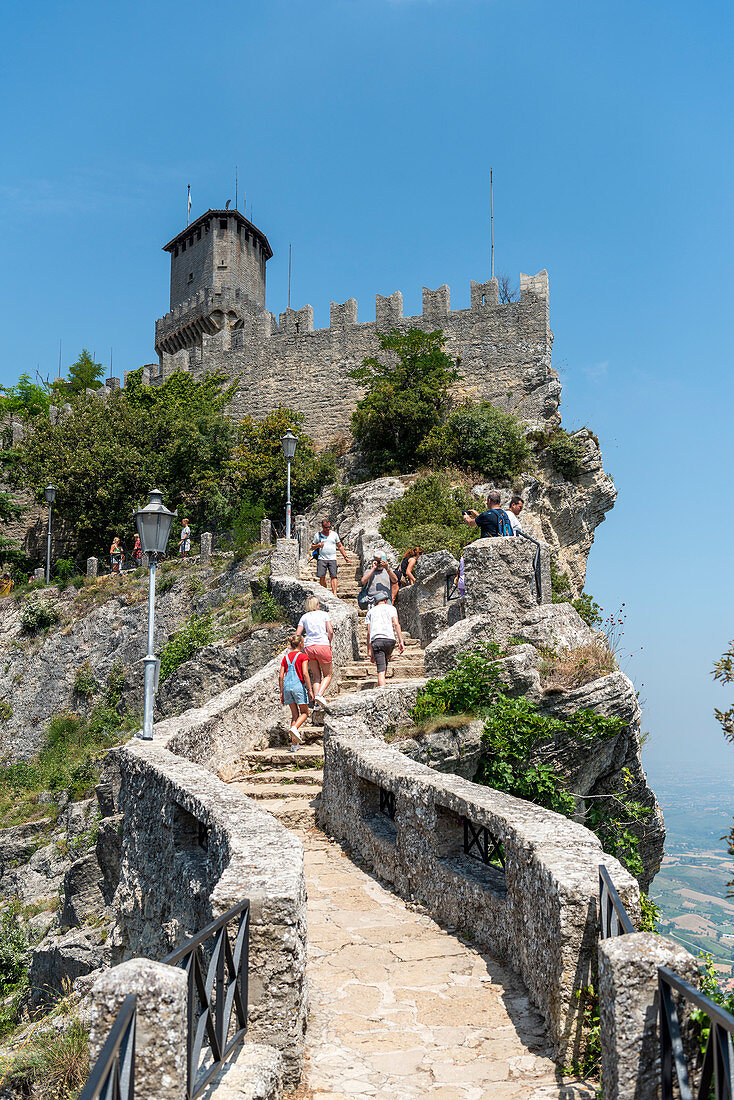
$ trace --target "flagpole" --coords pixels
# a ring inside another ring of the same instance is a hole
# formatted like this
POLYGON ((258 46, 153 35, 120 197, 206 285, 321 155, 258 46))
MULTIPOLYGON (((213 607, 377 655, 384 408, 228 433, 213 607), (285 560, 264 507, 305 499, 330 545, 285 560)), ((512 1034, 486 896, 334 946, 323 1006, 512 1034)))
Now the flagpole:
POLYGON ((190 222, 191 196, 190 193, 190 185, 188 185, 187 209, 187 227, 189 226, 190 222))
POLYGON ((494 247, 493 224, 493 169, 490 167, 490 209, 491 215, 490 219, 491 227, 491 278, 494 278, 494 247))
POLYGON ((235 169, 235 209, 238 210, 238 167, 236 164, 235 169))
POLYGON ((290 310, 291 302, 291 254, 292 246, 289 242, 289 257, 288 280, 288 307, 290 310))

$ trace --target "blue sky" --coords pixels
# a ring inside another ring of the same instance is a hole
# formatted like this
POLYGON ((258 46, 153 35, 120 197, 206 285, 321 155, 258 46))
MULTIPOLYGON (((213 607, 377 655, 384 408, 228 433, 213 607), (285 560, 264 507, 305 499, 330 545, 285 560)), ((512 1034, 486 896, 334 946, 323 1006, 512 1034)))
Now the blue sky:
POLYGON ((240 195, 276 251, 268 269, 268 306, 277 313, 286 305, 288 243, 293 245, 293 305, 313 303, 316 325, 328 324, 329 301, 357 297, 361 320, 374 316, 374 294, 402 290, 406 314, 420 310, 421 287, 450 283, 454 308, 468 305, 469 281, 488 277, 488 176, 494 165, 496 267, 511 274, 549 269, 555 364, 562 374, 566 426, 591 425, 621 494, 592 551, 588 587, 608 611, 625 604, 629 667, 645 703, 649 766, 734 769, 734 749, 724 744, 710 711, 730 699, 710 678, 711 663, 734 635, 731 558, 733 527, 729 487, 731 464, 732 355, 728 321, 732 283, 732 5, 715 0, 596 3, 537 0, 271 0, 266 4, 127 3, 124 7, 84 2, 24 4, 11 0, 4 8, 0 198, 3 232, 0 292, 4 319, 0 382, 11 383, 22 370, 55 375, 61 338, 66 366, 85 344, 118 373, 152 360, 153 321, 168 308, 168 258, 159 248, 184 225, 187 183, 192 185, 193 217, 232 198, 237 164, 240 195))

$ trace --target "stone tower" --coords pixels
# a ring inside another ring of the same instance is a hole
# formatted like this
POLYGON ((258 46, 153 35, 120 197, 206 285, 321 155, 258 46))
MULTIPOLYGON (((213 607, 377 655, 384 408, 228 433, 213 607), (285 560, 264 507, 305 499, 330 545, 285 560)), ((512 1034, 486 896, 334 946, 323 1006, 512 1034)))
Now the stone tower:
POLYGON ((234 330, 242 327, 245 317, 265 308, 266 264, 273 254, 266 236, 237 210, 214 210, 210 209, 164 246, 171 258, 170 312, 156 323, 155 347, 159 355, 200 347, 204 334, 211 336, 222 330, 225 325, 234 330))

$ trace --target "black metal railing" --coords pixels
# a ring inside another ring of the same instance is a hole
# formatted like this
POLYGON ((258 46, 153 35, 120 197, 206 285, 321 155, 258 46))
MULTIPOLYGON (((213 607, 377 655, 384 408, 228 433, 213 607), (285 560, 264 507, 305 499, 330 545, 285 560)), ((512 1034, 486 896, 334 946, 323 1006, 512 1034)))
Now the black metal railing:
POLYGON ((518 535, 533 543, 537 547, 533 559, 533 583, 534 593, 538 604, 542 603, 542 577, 541 554, 541 546, 540 542, 523 531, 517 531, 518 535))
POLYGON ((395 794, 391 791, 379 788, 380 802, 380 812, 386 816, 391 820, 394 820, 396 811, 395 804, 395 794))
POLYGON ((486 865, 493 865, 505 869, 505 858, 503 846, 501 840, 493 835, 485 826, 476 825, 463 816, 463 848, 464 854, 481 862, 486 865))
POLYGON ((599 865, 599 889, 601 938, 603 939, 624 934, 634 933, 636 930, 618 893, 605 866, 599 865))
POLYGON ((84 1088, 79 1096, 79 1100, 134 1100, 135 1092, 134 1082, 135 1058, 136 1006, 137 999, 135 994, 129 994, 123 1003, 84 1088))
POLYGON ((250 910, 249 901, 245 900, 225 913, 182 947, 168 955, 163 962, 186 970, 188 976, 187 1097, 192 1100, 200 1096, 211 1079, 244 1038, 247 1028, 249 922, 250 910), (202 1054, 206 1044, 211 1063, 206 1058, 202 1067, 202 1054))
POLYGON ((692 1007, 708 1017, 710 1027, 702 1062, 695 1068, 700 1077, 695 1096, 699 1100, 734 1100, 734 1050, 732 1040, 734 1033, 734 1017, 667 968, 658 966, 658 980, 660 1007, 659 1019, 661 1078, 661 1100, 673 1100, 675 1094, 682 1100, 695 1100, 675 997, 676 993, 692 1007), (674 1080, 679 1088, 674 1093, 674 1080))
POLYGON ((458 589, 458 575, 452 572, 446 575, 445 580, 445 604, 453 600, 458 600, 462 598, 462 596, 458 589))

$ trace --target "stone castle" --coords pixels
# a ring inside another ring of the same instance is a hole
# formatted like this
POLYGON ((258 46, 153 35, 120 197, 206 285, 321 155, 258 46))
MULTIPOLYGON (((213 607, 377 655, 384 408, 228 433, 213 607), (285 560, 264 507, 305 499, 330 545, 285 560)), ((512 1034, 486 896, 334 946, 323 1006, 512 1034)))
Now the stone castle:
POLYGON ((330 327, 314 330, 312 305, 282 311, 277 319, 265 306, 266 264, 274 254, 265 234, 236 209, 208 210, 164 246, 171 258, 170 311, 155 323, 155 347, 160 363, 144 367, 146 381, 155 386, 179 369, 199 374, 216 371, 240 381, 229 410, 236 419, 249 414, 260 417, 279 404, 304 411, 308 433, 322 446, 348 433, 350 416, 363 391, 349 379, 348 372, 379 350, 377 334, 392 329, 444 330, 447 351, 456 361, 462 377, 458 395, 490 402, 532 422, 557 422, 561 387, 551 363, 552 335, 549 322, 549 290, 546 270, 532 276, 521 275, 521 296, 518 302, 500 303, 497 279, 471 283, 471 304, 469 309, 451 310, 449 286, 423 290, 423 313, 404 318, 402 294, 376 295, 375 320, 358 322, 356 299, 331 304, 330 327))

